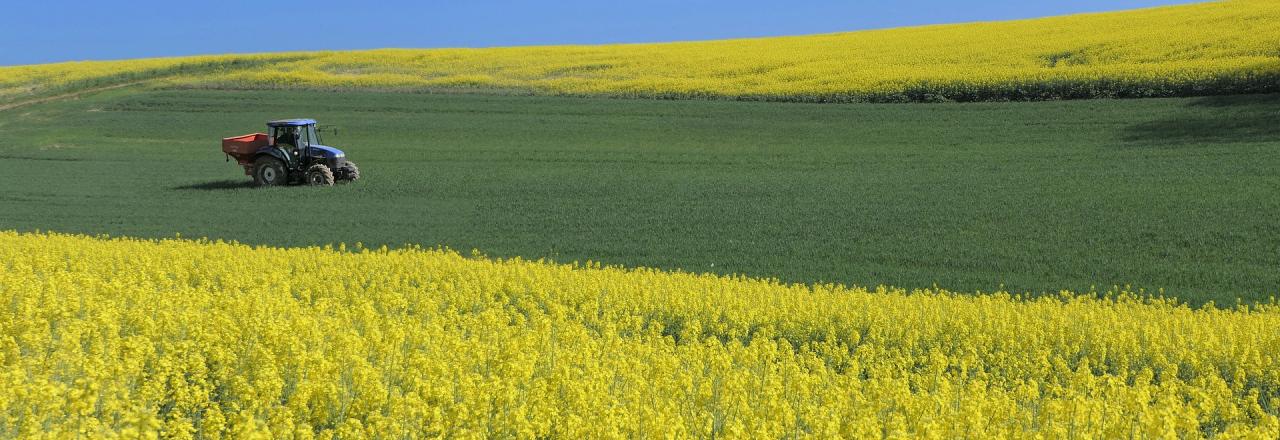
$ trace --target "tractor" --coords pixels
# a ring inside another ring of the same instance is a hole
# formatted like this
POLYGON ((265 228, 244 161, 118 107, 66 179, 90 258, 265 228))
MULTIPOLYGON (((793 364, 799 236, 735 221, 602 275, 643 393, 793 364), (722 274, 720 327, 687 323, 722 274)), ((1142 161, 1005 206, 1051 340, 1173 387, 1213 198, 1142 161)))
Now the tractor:
POLYGON ((288 119, 267 122, 267 133, 256 133, 222 139, 222 148, 229 161, 232 157, 244 168, 245 174, 252 177, 257 186, 271 186, 293 184, 305 184, 317 186, 329 186, 337 182, 350 182, 359 179, 359 171, 354 162, 346 160, 344 152, 336 148, 322 145, 317 128, 317 122, 313 119, 288 119))

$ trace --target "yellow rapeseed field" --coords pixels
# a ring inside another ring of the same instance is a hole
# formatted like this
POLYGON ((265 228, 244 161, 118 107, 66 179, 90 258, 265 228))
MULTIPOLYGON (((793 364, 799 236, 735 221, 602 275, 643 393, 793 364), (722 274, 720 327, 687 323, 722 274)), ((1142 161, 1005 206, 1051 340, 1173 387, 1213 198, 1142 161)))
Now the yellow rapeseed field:
POLYGON ((474 49, 417 49, 303 53, 243 57, 254 62, 227 65, 237 56, 167 59, 0 68, 0 99, 51 80, 62 81, 87 75, 97 79, 137 70, 187 87, 386 89, 421 90, 491 90, 519 93, 689 98, 703 97, 800 101, 967 101, 1117 97, 1179 96, 1280 91, 1280 2, 1273 0, 1229 0, 1211 3, 1028 20, 930 26, 806 36, 656 44, 522 47, 474 49), (204 65, 177 71, 158 67, 181 63, 204 65))
POLYGON ((661 44, 495 48, 491 49, 404 50, 325 53, 265 70, 236 72, 227 78, 242 83, 347 87, 453 87, 498 88, 538 92, 653 97, 729 97, 745 99, 840 101, 979 100, 1162 96, 1280 90, 1280 3, 1273 0, 1237 0, 1205 4, 1030 20, 919 27, 807 36, 661 44))
POLYGON ((1199 309, 1123 294, 1102 300, 1068 295, 1027 300, 1004 294, 958 295, 942 291, 867 290, 825 285, 785 285, 769 280, 474 258, 434 249, 279 249, 197 240, 151 241, 0 232, 0 437, 338 438, 415 438, 856 437, 931 438, 1278 438, 1280 432, 1280 310, 1276 304, 1199 309))

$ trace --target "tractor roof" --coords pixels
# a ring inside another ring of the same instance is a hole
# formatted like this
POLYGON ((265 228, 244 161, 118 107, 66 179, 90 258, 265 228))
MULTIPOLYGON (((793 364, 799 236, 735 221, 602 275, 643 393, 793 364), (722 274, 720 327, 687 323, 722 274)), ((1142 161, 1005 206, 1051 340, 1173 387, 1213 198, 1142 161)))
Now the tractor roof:
POLYGON ((285 119, 281 120, 270 121, 266 123, 270 127, 293 126, 298 126, 313 125, 317 123, 314 119, 285 119))

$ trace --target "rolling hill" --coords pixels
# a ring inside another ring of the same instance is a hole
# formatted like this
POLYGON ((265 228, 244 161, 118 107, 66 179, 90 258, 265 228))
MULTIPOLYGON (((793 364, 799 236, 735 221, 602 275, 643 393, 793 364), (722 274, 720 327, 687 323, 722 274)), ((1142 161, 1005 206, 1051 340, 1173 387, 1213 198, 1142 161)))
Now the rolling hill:
POLYGON ((1034 100, 1088 98, 1192 96, 1280 91, 1280 4, 1270 0, 1229 0, 1220 2, 1026 20, 929 26, 805 36, 652 44, 524 47, 472 49, 412 49, 210 56, 102 62, 84 62, 0 68, 0 100, 18 100, 71 89, 132 81, 154 80, 157 85, 226 88, 381 89, 428 91, 485 91, 503 93, 587 95, 657 98, 714 98, 792 101, 851 102, 1034 100))

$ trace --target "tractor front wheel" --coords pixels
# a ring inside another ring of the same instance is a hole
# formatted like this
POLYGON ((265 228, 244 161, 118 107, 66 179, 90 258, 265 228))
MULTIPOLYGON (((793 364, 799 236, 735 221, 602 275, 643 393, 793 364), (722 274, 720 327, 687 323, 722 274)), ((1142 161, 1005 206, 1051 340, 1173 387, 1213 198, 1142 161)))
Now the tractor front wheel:
POLYGON ((270 157, 263 157, 256 160, 253 165, 254 169, 253 175, 255 184, 259 186, 272 186, 284 184, 287 180, 284 164, 280 160, 270 157))
POLYGON ((355 163, 347 160, 343 165, 339 167, 337 176, 340 181, 350 182, 358 180, 360 177, 359 170, 355 163))
POLYGON ((334 177, 332 172, 329 167, 323 164, 315 164, 308 168, 306 175, 307 183, 313 186, 332 186, 334 183, 334 177))

